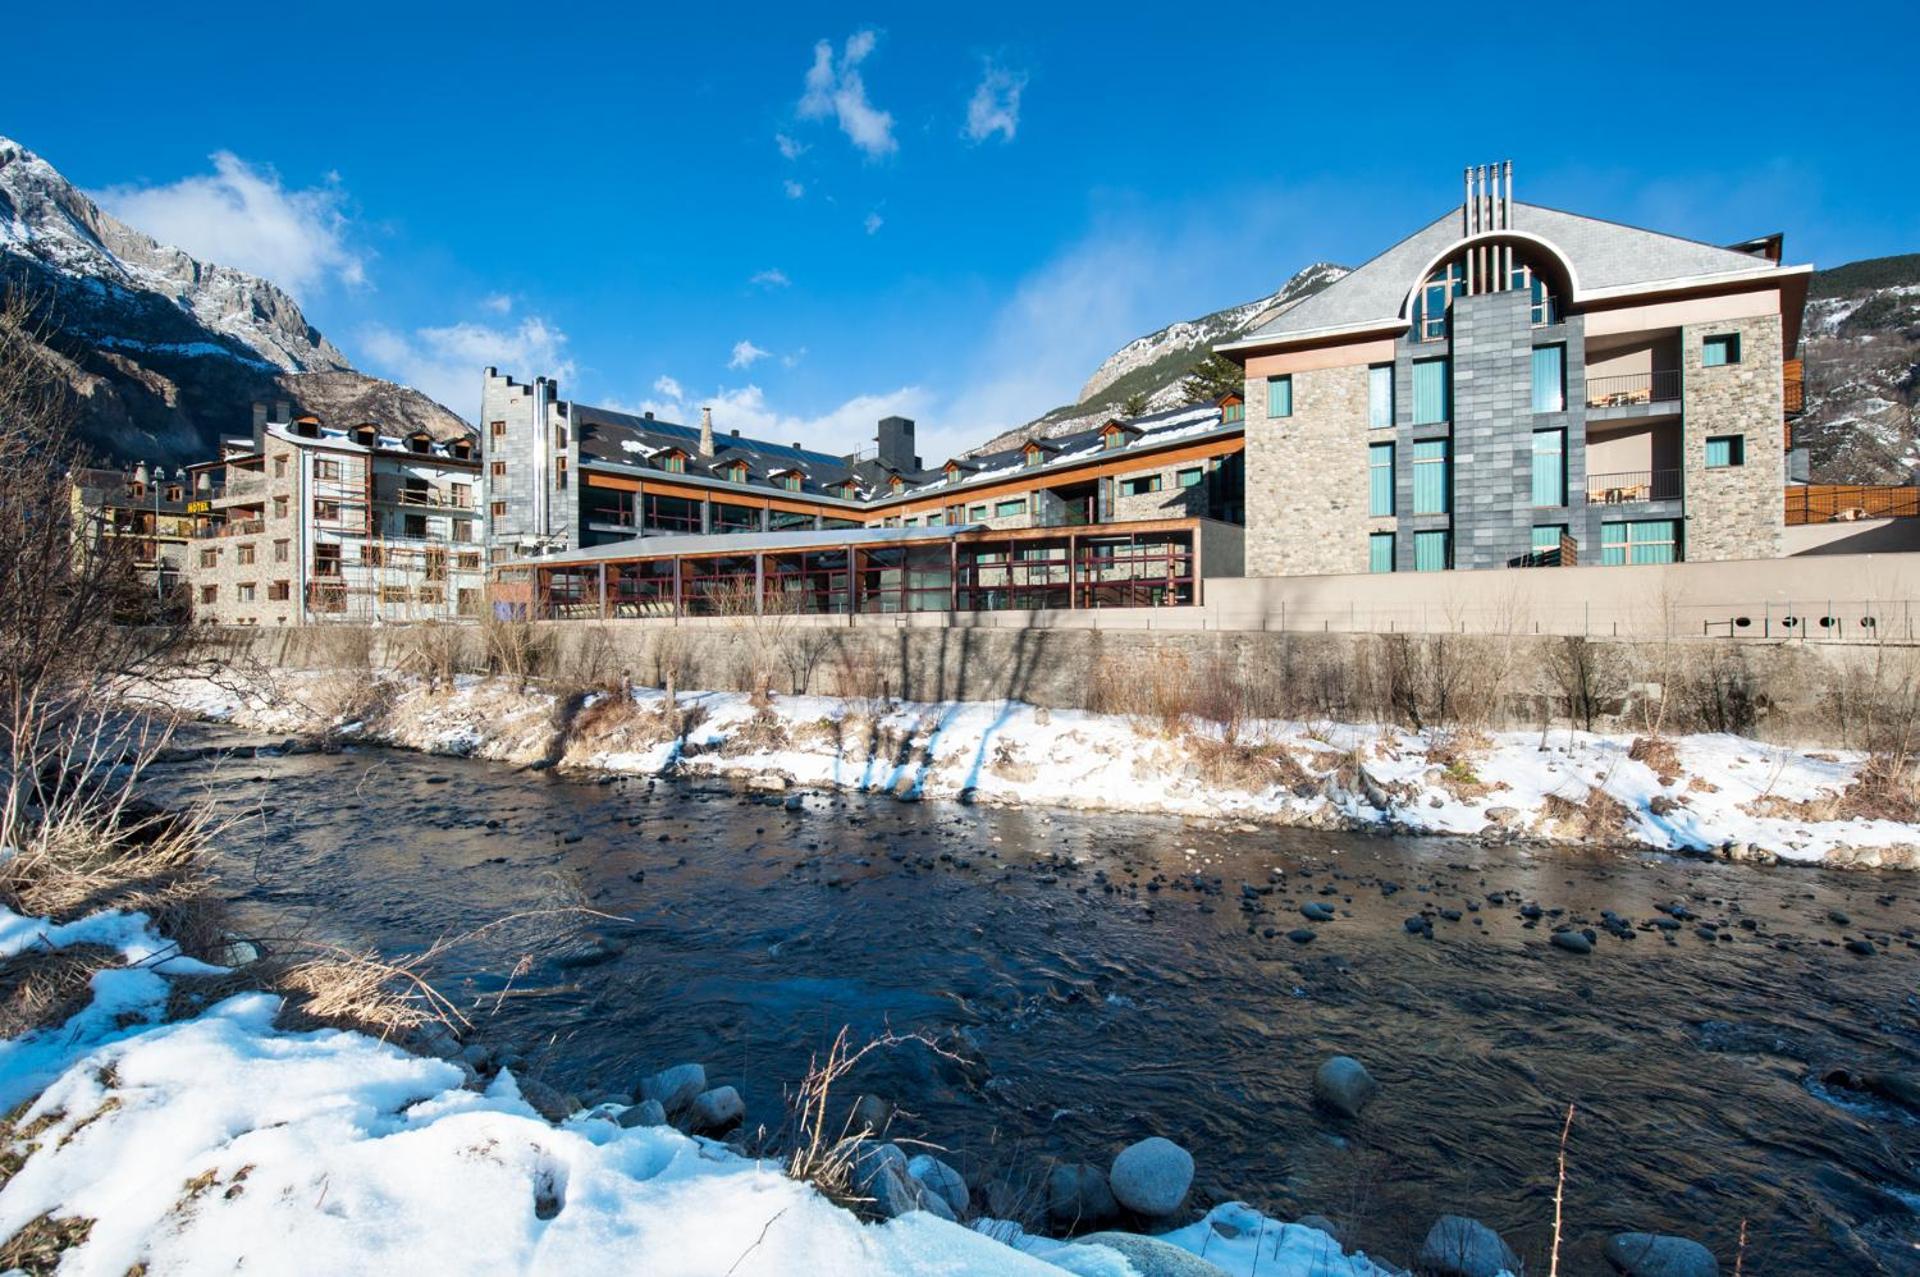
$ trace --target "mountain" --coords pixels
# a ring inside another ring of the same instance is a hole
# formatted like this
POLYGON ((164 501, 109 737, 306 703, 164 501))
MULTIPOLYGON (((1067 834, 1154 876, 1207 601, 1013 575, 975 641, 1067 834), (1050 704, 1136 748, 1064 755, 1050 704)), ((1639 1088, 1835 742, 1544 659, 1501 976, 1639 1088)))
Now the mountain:
POLYGON ((1859 261, 1813 274, 1802 344, 1806 381, 1806 411, 1794 424, 1794 441, 1809 448, 1812 476, 1817 482, 1906 484, 1920 463, 1920 416, 1915 409, 1920 380, 1920 253, 1859 261))
POLYGON ((1191 366, 1211 353, 1215 346, 1239 337, 1349 273, 1346 268, 1322 262, 1299 271, 1271 295, 1192 320, 1180 322, 1131 341, 1109 356, 1084 384, 1076 401, 1002 434, 972 450, 976 453, 997 451, 1033 435, 1052 437, 1097 425, 1120 411, 1135 393, 1144 397, 1143 412, 1172 408, 1187 401, 1179 386, 1191 366))
POLYGON ((304 317, 295 301, 271 282, 229 267, 204 262, 155 240, 105 213, 42 158, 0 136, 0 283, 24 289, 36 308, 41 343, 76 395, 82 441, 103 460, 179 463, 216 457, 221 436, 249 433, 252 401, 285 400, 330 422, 373 420, 396 432, 424 429, 441 439, 470 430, 454 413, 418 392, 362 374, 304 317))

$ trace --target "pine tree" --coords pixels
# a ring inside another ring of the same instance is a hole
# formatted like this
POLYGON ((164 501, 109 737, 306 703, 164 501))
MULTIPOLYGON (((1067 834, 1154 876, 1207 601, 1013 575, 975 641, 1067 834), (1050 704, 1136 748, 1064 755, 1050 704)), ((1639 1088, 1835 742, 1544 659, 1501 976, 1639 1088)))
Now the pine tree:
POLYGON ((1148 404, 1148 395, 1143 391, 1135 391, 1127 396, 1121 406, 1121 416, 1130 419, 1143 415, 1147 410, 1148 404))
POLYGON ((1243 390, 1244 372, 1240 366, 1218 354, 1209 354, 1205 359, 1193 365, 1182 382, 1182 392, 1190 402, 1215 401, 1228 393, 1239 393, 1243 390))

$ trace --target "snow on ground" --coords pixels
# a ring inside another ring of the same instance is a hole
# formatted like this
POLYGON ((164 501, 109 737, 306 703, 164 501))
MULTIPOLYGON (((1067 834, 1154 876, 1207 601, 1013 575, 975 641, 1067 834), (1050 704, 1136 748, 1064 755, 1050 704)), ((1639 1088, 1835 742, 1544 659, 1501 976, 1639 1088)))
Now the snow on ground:
MULTIPOLYGON (((0 1192, 0 1240, 42 1218, 91 1220, 82 1240, 61 1255, 63 1274, 235 1272, 582 1273, 624 1266, 653 1275, 1011 1275, 1071 1272, 1086 1277, 1133 1277, 1138 1271, 1111 1248, 1030 1238, 994 1220, 972 1229, 918 1211, 885 1223, 865 1223, 768 1163, 665 1127, 624 1129, 608 1118, 583 1112, 556 1126, 537 1116, 506 1071, 475 1091, 460 1067, 346 1030, 290 1032, 273 1027, 278 1001, 264 992, 236 995, 191 1020, 159 1025, 151 1013, 165 1001, 167 975, 153 965, 101 975, 140 975, 138 996, 96 983, 96 1002, 63 1026, 0 1045, 0 1075, 11 1089, 31 1076, 33 1087, 6 1100, 7 1108, 46 1086, 4 1133, 0 1161, 19 1160, 0 1192), (50 1073, 22 1056, 63 1040, 67 1056, 50 1073)), ((1220 1262, 1228 1273, 1385 1275, 1361 1256, 1348 1261, 1324 1233, 1263 1219, 1236 1202, 1166 1240, 1220 1262), (1231 1211, 1226 1236, 1210 1221, 1231 1211)), ((152 940, 143 921, 105 914, 57 929, 7 915, 7 944, 103 942, 133 954, 152 940)))
MULTIPOLYGON (((1631 843, 1663 851, 1732 850, 1739 857, 1868 867, 1920 867, 1920 829, 1893 819, 1838 818, 1828 809, 1854 780, 1864 760, 1858 753, 1793 749, 1726 735, 1670 737, 1671 760, 1633 758, 1633 737, 1569 731, 1498 732, 1467 742, 1375 725, 1254 724, 1235 750, 1198 748, 1191 736, 1170 737, 1123 716, 1043 709, 1017 702, 865 703, 823 697, 780 696, 762 710, 740 693, 682 693, 680 711, 698 720, 680 741, 663 729, 662 693, 636 689, 632 715, 555 742, 551 694, 517 690, 505 680, 462 677, 451 690, 389 677, 389 709, 343 734, 413 748, 523 763, 551 757, 565 765, 646 775, 677 768, 780 786, 843 787, 898 795, 1231 818, 1280 823, 1470 835, 1500 832, 1547 841, 1631 843)), ((174 679, 151 693, 185 712, 276 734, 327 726, 291 705, 311 703, 313 687, 339 674, 282 671, 272 691, 244 695, 201 679, 174 679)))

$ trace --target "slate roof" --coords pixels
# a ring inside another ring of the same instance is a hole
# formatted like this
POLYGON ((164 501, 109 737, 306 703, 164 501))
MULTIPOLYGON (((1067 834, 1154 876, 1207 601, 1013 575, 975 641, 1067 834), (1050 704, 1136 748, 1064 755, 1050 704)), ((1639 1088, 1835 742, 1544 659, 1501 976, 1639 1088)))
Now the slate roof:
MULTIPOLYGON (((1123 448, 1106 450, 1102 436, 1105 424, 1067 434, 1023 440, 1006 449, 960 458, 963 473, 950 483, 939 466, 900 495, 921 496, 948 488, 958 490, 1027 473, 1043 473, 1099 456, 1116 455, 1151 448, 1182 439, 1210 435, 1229 428, 1218 404, 1202 402, 1132 418, 1124 423, 1135 433, 1123 448), (1025 466, 1023 454, 1028 442, 1038 442, 1049 459, 1034 467, 1025 466)), ((1236 432, 1242 427, 1236 421, 1230 428, 1236 432)))
POLYGON ((647 468, 656 454, 675 447, 687 455, 686 470, 691 475, 718 478, 725 463, 736 458, 748 465, 747 485, 787 492, 771 479, 773 472, 797 466, 803 473, 801 492, 829 496, 828 489, 850 478, 867 488, 884 477, 884 469, 875 476, 870 463, 851 464, 846 457, 720 432, 714 436, 715 454, 712 458, 699 456, 699 428, 570 402, 569 413, 582 461, 647 468))
MULTIPOLYGON (((1782 267, 1751 254, 1621 224, 1515 201, 1512 230, 1542 238, 1558 248, 1571 265, 1577 290, 1573 301, 1604 290, 1645 287, 1706 277, 1778 270, 1792 272, 1807 268, 1782 267)), ((1402 319, 1402 306, 1428 264, 1462 239, 1460 210, 1457 206, 1355 270, 1222 350, 1257 346, 1273 340, 1328 330, 1390 324, 1402 319)))

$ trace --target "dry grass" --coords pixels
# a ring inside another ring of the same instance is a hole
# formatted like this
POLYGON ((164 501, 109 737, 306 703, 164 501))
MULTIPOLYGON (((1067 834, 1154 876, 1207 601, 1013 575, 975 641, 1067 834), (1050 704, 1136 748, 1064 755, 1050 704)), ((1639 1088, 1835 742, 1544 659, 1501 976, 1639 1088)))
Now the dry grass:
POLYGON ((786 1159, 787 1177, 810 1184, 830 1199, 850 1208, 860 1208, 871 1201, 860 1194, 855 1182, 855 1164, 871 1133, 864 1128, 857 1132, 851 1130, 852 1110, 835 1121, 831 1114, 835 1089, 865 1058, 876 1052, 916 1043, 953 1061, 961 1058, 941 1048, 928 1033, 896 1034, 890 1030, 857 1048, 851 1045, 849 1028, 842 1026, 824 1055, 811 1058, 808 1072, 787 1098, 788 1117, 781 1133, 789 1152, 786 1159))
POLYGON ((1628 753, 1629 759, 1646 764, 1665 787, 1677 784, 1684 773, 1679 759, 1678 752, 1672 741, 1664 737, 1638 736, 1631 743, 1628 753))
POLYGON ((384 1040, 408 1037, 431 1023, 466 1029, 472 1027, 461 1012, 418 973, 416 961, 386 962, 375 953, 338 951, 332 956, 296 963, 286 968, 276 979, 277 990, 287 998, 279 1020, 284 1027, 297 1030, 325 1027, 359 1031, 384 1040))
POLYGON ((1201 778, 1211 785, 1258 794, 1276 786, 1303 795, 1316 789, 1318 783, 1291 751, 1278 743, 1253 741, 1229 741, 1204 732, 1188 736, 1184 745, 1201 778))
POLYGON ((0 1270, 21 1272, 36 1277, 53 1273, 59 1268, 64 1252, 85 1244, 95 1221, 81 1216, 54 1217, 49 1211, 33 1218, 0 1247, 0 1270))
POLYGON ((1558 839, 1603 845, 1625 844, 1632 814, 1625 805, 1599 788, 1590 788, 1583 802, 1576 802, 1558 794, 1547 794, 1543 801, 1545 818, 1542 822, 1543 831, 1558 839))
POLYGON ((103 945, 77 945, 57 950, 31 948, 0 962, 0 1038, 10 1039, 38 1029, 61 1025, 89 1005, 92 999, 91 981, 96 973, 122 965, 118 952, 103 945))

